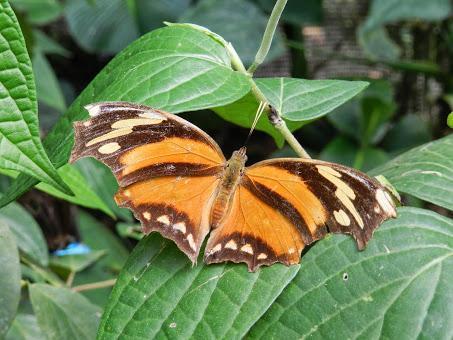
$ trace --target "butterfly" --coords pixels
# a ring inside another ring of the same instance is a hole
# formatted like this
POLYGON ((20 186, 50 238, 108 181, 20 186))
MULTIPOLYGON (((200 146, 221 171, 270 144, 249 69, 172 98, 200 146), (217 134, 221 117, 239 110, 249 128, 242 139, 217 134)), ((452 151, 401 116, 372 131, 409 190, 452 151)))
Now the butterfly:
POLYGON ((201 129, 178 116, 142 105, 124 102, 101 102, 85 106, 92 118, 74 123, 75 141, 70 161, 89 156, 96 158, 110 167, 120 186, 114 198, 119 206, 130 208, 140 223, 145 234, 155 231, 172 240, 195 264, 205 237, 209 234, 204 254, 204 261, 209 264, 227 261, 247 263, 249 271, 255 271, 258 267, 278 262, 288 265, 299 263, 302 251, 306 246, 330 233, 344 233, 353 235, 359 249, 363 249, 371 237, 374 230, 385 220, 396 216, 395 204, 384 186, 364 173, 342 165, 311 159, 287 158, 268 159, 245 168, 247 158, 245 146, 238 150, 227 160, 215 141, 201 129))

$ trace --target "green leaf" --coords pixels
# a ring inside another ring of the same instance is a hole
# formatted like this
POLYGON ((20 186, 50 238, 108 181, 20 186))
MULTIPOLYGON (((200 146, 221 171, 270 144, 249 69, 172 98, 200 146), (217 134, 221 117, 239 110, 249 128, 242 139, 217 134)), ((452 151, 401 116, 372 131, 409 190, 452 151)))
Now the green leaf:
POLYGON ((25 13, 27 19, 31 24, 40 25, 44 25, 49 23, 57 19, 62 13, 63 7, 58 0, 10 0, 11 5, 17 10, 25 13))
POLYGON ((71 54, 71 52, 64 48, 64 47, 40 30, 36 29, 37 30, 33 30, 33 37, 35 46, 33 47, 39 49, 42 53, 47 54, 54 54, 65 57, 69 57, 71 54))
POLYGON ((0 258, 2 262, 1 266, 0 283, 0 307, 0 339, 4 336, 14 318, 18 307, 20 296, 20 282, 21 276, 19 259, 19 255, 14 234, 4 222, 0 222, 0 258))
POLYGON ((376 175, 382 174, 392 183, 399 192, 403 192, 451 210, 453 207, 453 134, 413 149, 399 156, 382 166, 372 171, 371 174, 376 175))
POLYGON ((115 219, 115 215, 109 207, 104 201, 102 197, 99 197, 91 186, 91 185, 79 171, 76 167, 70 164, 66 164, 57 171, 67 184, 74 194, 73 196, 67 195, 60 191, 44 183, 40 183, 35 187, 51 195, 81 206, 94 209, 98 209, 115 219))
POLYGON ((378 148, 372 147, 361 148, 351 140, 343 136, 339 136, 329 142, 319 155, 320 159, 331 162, 338 163, 365 171, 372 169, 388 161, 389 157, 387 153, 383 150, 378 148))
POLYGON ((453 112, 452 112, 448 115, 447 120, 447 125, 451 128, 453 128, 453 112))
MULTIPOLYGON (((273 106, 277 108, 287 122, 289 128, 293 131, 301 127, 304 123, 322 117, 354 96, 364 89, 368 83, 360 81, 328 80, 309 80, 290 78, 259 78, 254 80, 273 106)), ((214 111, 226 120, 245 127, 250 127, 257 111, 259 104, 250 93, 247 96, 232 104, 226 106, 214 108, 214 111)), ((283 139, 272 125, 268 121, 266 117, 262 117, 257 125, 258 130, 264 131, 274 137, 278 145, 282 145, 283 139)))
POLYGON ((36 88, 38 100, 55 109, 63 113, 66 109, 65 100, 57 78, 51 66, 42 52, 36 49, 35 48, 32 64, 33 62, 33 70, 36 83, 36 88))
POLYGON ((79 254, 59 256, 52 256, 50 259, 50 263, 51 267, 56 268, 61 268, 70 272, 78 272, 83 270, 91 265, 92 265, 102 257, 106 255, 106 251, 92 251, 85 254, 79 254))
POLYGON ((23 172, 70 194, 70 192, 49 160, 40 141, 35 87, 31 65, 21 30, 13 12, 6 1, 1 1, 0 7, 0 58, 0 167, 23 172))
POLYGON ((39 264, 46 267, 48 263, 48 250, 47 245, 40 227, 29 213, 21 206, 14 202, 0 209, 0 220, 7 224, 14 235, 15 235, 18 248, 39 264))
POLYGON ((373 238, 363 252, 357 252, 355 242, 348 236, 338 235, 324 239, 311 248, 302 261, 301 270, 262 318, 253 326, 249 334, 251 338, 268 338, 287 339, 291 338, 386 339, 448 339, 453 331, 453 297, 450 284, 453 279, 453 221, 433 212, 415 208, 400 208, 398 219, 388 221, 375 231, 373 238))
POLYGON ((164 21, 174 22, 189 8, 191 1, 189 0, 162 0, 158 1, 140 0, 135 0, 137 21, 141 32, 144 33, 163 26, 164 21))
MULTIPOLYGON (((249 92, 250 86, 246 76, 231 69, 231 61, 225 49, 217 41, 193 28, 173 26, 156 30, 140 38, 113 59, 90 84, 57 123, 44 142, 52 160, 60 167, 67 162, 73 142, 73 134, 72 121, 87 119, 88 113, 83 109, 83 105, 99 101, 120 100, 138 102, 175 113, 226 105, 239 99, 249 92)), ((22 174, 0 201, 0 206, 7 204, 37 182, 22 174)))
MULTIPOLYGON (((283 21, 295 25, 307 25, 309 24, 314 25, 318 25, 322 24, 323 15, 323 11, 322 0, 304 0, 302 1, 288 1, 288 2, 282 14, 281 19, 283 21)), ((266 11, 271 12, 275 4, 275 0, 256 0, 266 11)))
POLYGON ((83 296, 66 288, 58 288, 43 284, 33 284, 29 286, 31 302, 40 327, 47 338, 56 340, 65 339, 83 340, 95 338, 101 312, 100 308, 92 304, 83 296))
POLYGON ((102 224, 86 213, 81 210, 78 215, 78 228, 81 234, 82 241, 86 244, 93 250, 103 250, 107 254, 96 263, 103 267, 107 267, 111 270, 116 271, 120 271, 129 254, 128 250, 124 246, 116 236, 102 224))
MULTIPOLYGON (((195 6, 189 9, 179 20, 181 22, 189 22, 203 26, 220 35, 226 40, 231 42, 241 58, 244 64, 249 65, 253 62, 257 50, 258 50, 268 19, 266 15, 254 4, 248 1, 242 0, 231 0, 227 1, 217 0, 203 0, 198 2, 195 6)), ((281 35, 278 31, 274 37, 272 45, 268 55, 266 61, 270 61, 283 54, 284 50, 283 40, 281 35)))
POLYGON ((140 241, 129 258, 118 279, 104 313, 98 333, 98 339, 110 339, 128 336, 132 338, 140 337, 145 338, 165 337, 176 338, 241 338, 280 293, 297 272, 298 266, 286 267, 278 264, 268 268, 263 268, 255 273, 249 273, 244 265, 213 265, 207 266, 200 263, 193 267, 187 258, 177 249, 175 245, 156 234, 152 234, 140 241))
POLYGON ((408 0, 404 1, 394 0, 373 0, 370 9, 367 19, 360 28, 358 34, 360 43, 367 53, 373 57, 392 60, 397 58, 400 52, 399 48, 390 39, 383 26, 386 24, 404 20, 418 20, 433 21, 442 20, 448 17, 453 9, 450 0, 433 0, 429 1, 421 0, 408 0))
POLYGON ((123 208, 119 208, 113 198, 115 193, 117 192, 118 186, 116 179, 109 168, 97 160, 90 158, 86 158, 80 160, 75 163, 75 166, 83 176, 87 184, 96 194, 115 216, 124 220, 129 221, 133 220, 130 210, 123 208))
POLYGON ((19 313, 14 320, 6 336, 5 340, 45 340, 46 338, 39 327, 35 315, 19 313))
POLYGON ((402 152, 432 140, 432 136, 429 122, 418 115, 413 114, 409 114, 402 117, 387 133, 384 140, 382 142, 382 146, 386 149, 396 153, 402 152))
POLYGON ((114 54, 120 51, 139 36, 138 28, 131 13, 129 11, 125 0, 98 0, 94 3, 90 4, 85 0, 72 0, 67 3, 65 11, 65 16, 68 23, 69 31, 78 44, 87 51, 105 54, 114 54))

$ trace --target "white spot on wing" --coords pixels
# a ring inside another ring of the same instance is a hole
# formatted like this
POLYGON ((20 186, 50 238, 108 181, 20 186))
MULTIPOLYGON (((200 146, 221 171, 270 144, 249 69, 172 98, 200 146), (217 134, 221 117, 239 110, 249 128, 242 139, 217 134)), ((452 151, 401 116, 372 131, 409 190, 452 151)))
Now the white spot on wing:
POLYGON ((245 252, 249 254, 251 254, 253 255, 253 252, 254 254, 252 246, 249 244, 244 244, 246 245, 242 246, 240 250, 243 252, 245 252))
POLYGON ((94 117, 100 114, 101 112, 101 108, 100 104, 90 104, 83 107, 88 111, 88 112, 91 117, 94 117))
POLYGON ((179 222, 177 223, 172 226, 172 228, 181 232, 184 234, 186 233, 186 226, 185 222, 179 222))
POLYGON ((170 225, 170 221, 168 215, 162 215, 160 216, 156 219, 157 221, 162 223, 166 225, 170 225))
POLYGON ((148 211, 144 211, 146 212, 143 212, 143 217, 147 220, 149 221, 151 219, 151 215, 148 211))
POLYGON ((349 226, 350 224, 350 219, 348 215, 346 214, 344 210, 340 209, 339 211, 334 211, 334 216, 336 220, 340 225, 345 226, 349 226))
POLYGON ((257 257, 258 260, 263 260, 267 258, 268 256, 264 253, 260 253, 257 257))
POLYGON ((220 251, 222 247, 223 246, 219 243, 210 250, 208 255, 210 255, 220 251))
POLYGON ((102 154, 110 154, 120 149, 122 147, 116 142, 112 142, 101 146, 101 147, 98 148, 98 152, 102 154))
POLYGON ((395 209, 392 203, 391 204, 391 199, 388 194, 381 189, 376 190, 376 199, 383 210, 387 213, 393 216, 395 215, 395 209))
POLYGON ((190 234, 187 236, 187 240, 189 244, 189 246, 193 249, 191 250, 196 251, 196 245, 194 241, 193 236, 194 235, 190 234))
POLYGON ((237 245, 235 241, 233 240, 228 241, 225 245, 225 248, 235 250, 237 249, 237 245))

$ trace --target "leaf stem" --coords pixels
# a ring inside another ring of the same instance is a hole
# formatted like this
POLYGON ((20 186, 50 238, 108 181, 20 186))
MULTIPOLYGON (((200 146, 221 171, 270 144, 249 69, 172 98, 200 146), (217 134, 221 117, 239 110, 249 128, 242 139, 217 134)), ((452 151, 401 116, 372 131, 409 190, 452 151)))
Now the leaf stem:
MULTIPOLYGON (((282 135, 290 146, 297 154, 300 158, 311 158, 302 146, 290 131, 280 113, 277 109, 270 106, 270 105, 266 105, 265 111, 266 111, 269 121, 282 135)), ((268 104, 269 104, 269 101, 257 85, 252 76, 254 69, 250 70, 252 67, 247 71, 236 51, 230 42, 225 45, 231 59, 231 64, 234 69, 247 76, 251 86, 251 90, 258 103, 262 102, 268 104)), ((263 37, 263 41, 270 38, 269 45, 270 46, 274 31, 287 0, 282 1, 278 0, 274 8, 265 33, 268 32, 269 27, 274 26, 274 28, 270 37, 263 37)), ((263 60, 267 53, 268 47, 265 53, 258 51, 257 55, 263 56, 263 60)), ((256 64, 257 57, 255 59, 256 68, 262 61, 256 64)))
POLYGON ((252 75, 258 67, 265 59, 269 51, 279 20, 288 0, 277 0, 270 16, 262 39, 261 44, 256 54, 255 59, 251 66, 248 68, 248 73, 252 75))
POLYGON ((109 287, 113 286, 116 282, 116 279, 111 279, 109 280, 108 280, 96 282, 80 285, 72 287, 72 290, 78 292, 84 291, 97 289, 109 287))

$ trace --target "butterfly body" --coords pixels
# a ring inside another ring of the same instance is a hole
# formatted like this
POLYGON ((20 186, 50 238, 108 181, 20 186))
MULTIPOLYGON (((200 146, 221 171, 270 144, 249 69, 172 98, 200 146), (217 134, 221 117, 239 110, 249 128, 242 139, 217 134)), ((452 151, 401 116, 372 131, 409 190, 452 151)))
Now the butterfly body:
POLYGON ((204 262, 209 263, 229 261, 246 263, 252 272, 260 266, 280 262, 288 265, 298 263, 303 247, 325 236, 328 232, 351 234, 355 239, 359 249, 363 249, 377 227, 385 220, 396 215, 395 207, 384 187, 375 180, 356 170, 337 164, 320 161, 294 158, 270 159, 245 168, 246 156, 244 147, 234 152, 230 159, 226 160, 217 144, 205 133, 190 123, 174 115, 141 105, 123 102, 105 102, 88 105, 87 109, 92 117, 88 121, 75 123, 75 142, 70 161, 87 156, 95 157, 110 167, 117 179, 120 187, 115 197, 118 204, 131 209, 142 224, 144 233, 155 231, 172 240, 195 263, 203 241, 210 233, 204 254, 204 262))
POLYGON ((242 148, 233 152, 231 158, 225 163, 224 170, 221 174, 221 178, 218 189, 216 193, 211 212, 210 224, 213 229, 217 228, 221 223, 223 218, 227 215, 231 207, 232 199, 244 173, 245 163, 247 159, 245 146, 242 148))

